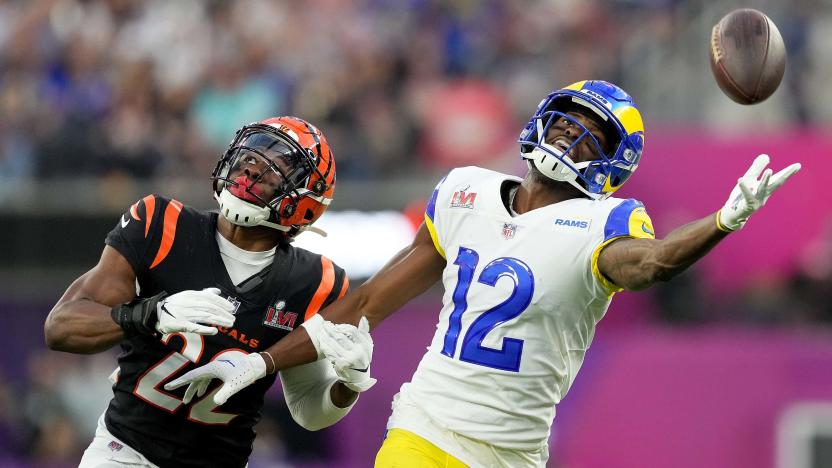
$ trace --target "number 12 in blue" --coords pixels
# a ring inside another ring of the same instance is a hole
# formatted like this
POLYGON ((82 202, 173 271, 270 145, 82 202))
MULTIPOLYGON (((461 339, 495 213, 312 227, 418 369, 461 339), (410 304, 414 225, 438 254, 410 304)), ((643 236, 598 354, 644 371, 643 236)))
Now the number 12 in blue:
MULTIPOLYGON (((500 257, 487 264, 479 275, 478 282, 493 287, 500 278, 506 277, 512 280, 514 284, 511 294, 505 301, 485 311, 473 321, 464 336, 459 356, 459 360, 483 366, 515 372, 519 371, 524 340, 504 337, 501 349, 488 348, 482 345, 486 335, 496 327, 520 315, 529 305, 534 292, 534 279, 531 269, 521 260, 509 257, 500 257)), ((472 249, 460 247, 454 264, 459 266, 458 281, 452 296, 454 308, 449 318, 449 324, 441 353, 449 357, 454 357, 462 325, 462 316, 468 307, 467 294, 471 286, 476 268, 479 262, 479 254, 472 249)))

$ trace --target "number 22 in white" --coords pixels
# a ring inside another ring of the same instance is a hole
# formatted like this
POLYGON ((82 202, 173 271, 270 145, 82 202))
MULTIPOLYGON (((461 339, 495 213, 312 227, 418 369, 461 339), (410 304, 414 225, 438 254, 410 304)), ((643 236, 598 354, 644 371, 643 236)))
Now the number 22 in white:
MULTIPOLYGON (((189 333, 166 334, 162 338, 162 342, 167 344, 173 336, 180 336, 184 342, 181 352, 172 352, 145 372, 138 380, 133 393, 146 402, 173 414, 184 402, 173 395, 160 390, 161 385, 184 367, 190 362, 197 363, 201 357, 204 349, 204 338, 200 335, 189 333)), ((218 391, 219 386, 193 403, 189 410, 188 419, 194 422, 212 425, 221 425, 228 424, 237 414, 220 412, 216 410, 217 406, 213 401, 213 395, 218 391)), ((230 353, 237 353, 244 356, 246 352, 236 349, 229 349, 219 353, 211 359, 212 361, 221 356, 226 356, 230 353)))

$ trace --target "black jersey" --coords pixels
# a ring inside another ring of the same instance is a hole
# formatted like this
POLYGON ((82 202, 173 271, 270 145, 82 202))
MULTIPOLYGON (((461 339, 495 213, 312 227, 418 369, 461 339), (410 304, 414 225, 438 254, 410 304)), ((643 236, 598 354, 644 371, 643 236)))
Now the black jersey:
POLYGON ((178 333, 157 337, 141 335, 126 336, 121 345, 118 379, 113 387, 114 395, 106 412, 105 421, 110 432, 159 466, 241 467, 246 465, 255 435, 253 427, 259 421, 265 393, 275 380, 274 374, 259 380, 232 397, 223 406, 214 405, 212 397, 222 382, 215 381, 204 396, 185 406, 182 402, 185 387, 170 392, 163 389, 165 383, 226 353, 247 353, 265 350, 346 291, 348 283, 344 271, 325 257, 285 244, 278 245, 272 265, 236 287, 229 278, 216 241, 217 215, 187 207, 175 200, 149 195, 132 206, 106 238, 106 243, 121 253, 132 266, 137 276, 139 297, 150 297, 162 291, 172 294, 182 291, 217 287, 236 307, 234 325, 212 336, 178 333))

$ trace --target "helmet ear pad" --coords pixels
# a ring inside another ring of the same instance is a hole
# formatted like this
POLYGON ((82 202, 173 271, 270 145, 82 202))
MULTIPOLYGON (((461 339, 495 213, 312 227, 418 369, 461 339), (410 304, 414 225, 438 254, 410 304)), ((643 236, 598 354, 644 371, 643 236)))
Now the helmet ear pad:
POLYGON ((328 206, 321 203, 315 199, 310 197, 298 197, 291 194, 280 201, 279 210, 280 215, 278 220, 281 225, 296 225, 300 226, 308 224, 321 216, 328 206))

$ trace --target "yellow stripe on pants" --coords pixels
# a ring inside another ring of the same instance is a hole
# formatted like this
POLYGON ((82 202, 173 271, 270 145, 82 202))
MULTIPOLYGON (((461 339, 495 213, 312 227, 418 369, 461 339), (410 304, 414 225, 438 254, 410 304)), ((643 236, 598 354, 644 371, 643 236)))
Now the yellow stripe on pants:
POLYGON ((465 464, 425 439, 411 432, 401 429, 390 429, 386 438, 376 457, 374 468, 468 468, 465 464))

